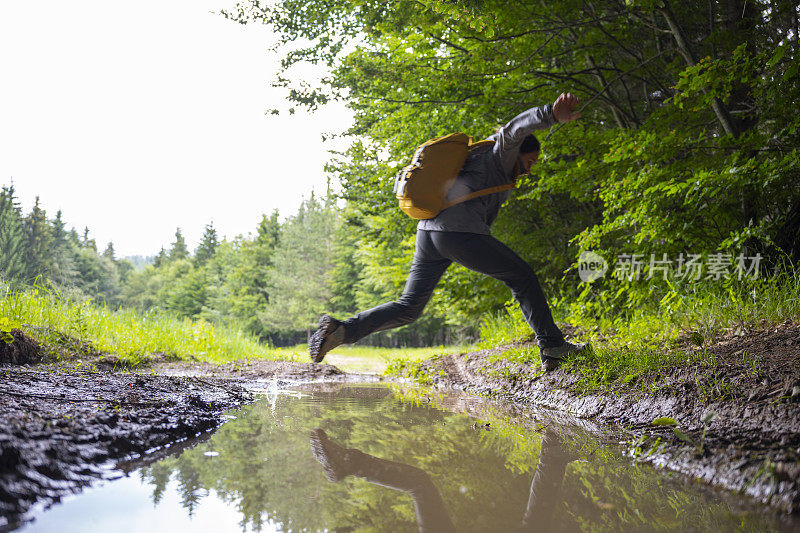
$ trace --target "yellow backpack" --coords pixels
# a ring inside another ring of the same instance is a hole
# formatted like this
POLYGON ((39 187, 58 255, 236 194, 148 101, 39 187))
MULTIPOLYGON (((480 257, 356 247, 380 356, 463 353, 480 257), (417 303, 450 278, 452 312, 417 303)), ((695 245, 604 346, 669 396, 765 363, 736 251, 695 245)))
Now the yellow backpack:
POLYGON ((494 144, 490 139, 473 143, 471 137, 459 132, 425 141, 415 152, 411 162, 399 172, 395 182, 395 192, 401 209, 413 219, 427 219, 435 217, 443 210, 454 205, 478 197, 515 188, 515 182, 480 190, 461 196, 450 201, 446 201, 446 196, 466 160, 470 150, 478 147, 494 144))

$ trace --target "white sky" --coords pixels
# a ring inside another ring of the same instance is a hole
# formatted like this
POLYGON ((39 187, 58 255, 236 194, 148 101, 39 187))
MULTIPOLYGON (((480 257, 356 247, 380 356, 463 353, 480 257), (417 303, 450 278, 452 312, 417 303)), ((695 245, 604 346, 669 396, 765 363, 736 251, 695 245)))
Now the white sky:
POLYGON ((122 2, 117 0, 36 1, 0 0, 0 184, 8 185, 12 178, 26 214, 37 196, 51 219, 60 208, 68 227, 88 228, 102 250, 112 240, 118 256, 154 253, 173 242, 175 229, 180 226, 192 250, 199 241, 205 224, 212 220, 219 233, 228 237, 254 232, 262 214, 277 208, 284 217, 292 214, 313 189, 322 194, 327 181, 322 168, 330 150, 345 147, 342 139, 322 143, 322 133, 343 131, 352 121, 351 113, 341 105, 332 105, 311 115, 299 110, 297 114, 265 115, 267 108, 289 109, 283 91, 270 87, 280 59, 266 49, 275 40, 266 26, 237 24, 209 12, 231 6, 235 0, 183 0, 122 2))

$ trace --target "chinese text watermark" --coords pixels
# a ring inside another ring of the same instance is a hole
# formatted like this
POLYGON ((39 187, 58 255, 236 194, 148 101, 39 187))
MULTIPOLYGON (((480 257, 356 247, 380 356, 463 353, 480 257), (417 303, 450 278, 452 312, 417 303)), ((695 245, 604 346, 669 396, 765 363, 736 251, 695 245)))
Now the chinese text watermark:
MULTIPOLYGON (((652 252, 649 257, 644 254, 619 254, 611 270, 611 276, 630 281, 655 278, 690 281, 727 279, 734 276, 741 280, 746 277, 754 280, 759 278, 759 269, 762 257, 758 252, 753 256, 746 256, 742 253, 736 256, 720 252, 706 255, 681 253, 673 258, 664 253, 659 256, 652 252)), ((594 252, 585 251, 580 254, 578 265, 578 272, 582 281, 591 282, 604 276, 609 271, 609 265, 603 257, 594 252)))

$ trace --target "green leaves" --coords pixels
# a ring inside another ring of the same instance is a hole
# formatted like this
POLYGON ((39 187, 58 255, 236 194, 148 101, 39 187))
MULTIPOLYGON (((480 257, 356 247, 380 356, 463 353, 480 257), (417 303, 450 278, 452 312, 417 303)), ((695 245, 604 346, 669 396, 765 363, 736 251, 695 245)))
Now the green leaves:
POLYGON ((704 338, 700 333, 695 331, 696 332, 692 332, 690 336, 690 340, 695 346, 702 347, 704 343, 704 338))
POLYGON ((768 63, 768 67, 772 68, 783 58, 785 54, 787 49, 786 45, 780 45, 776 47, 776 48, 774 53, 770 59, 768 63))
POLYGON ((697 444, 689 435, 677 428, 674 428, 673 431, 674 434, 677 438, 686 443, 697 447, 697 444))
POLYGON ((11 333, 12 329, 20 327, 17 321, 13 320, 6 316, 0 316, 0 340, 8 344, 14 342, 14 338, 11 333))
POLYGON ((675 419, 668 417, 660 417, 653 420, 650 424, 657 426, 673 426, 677 425, 677 421, 675 419))

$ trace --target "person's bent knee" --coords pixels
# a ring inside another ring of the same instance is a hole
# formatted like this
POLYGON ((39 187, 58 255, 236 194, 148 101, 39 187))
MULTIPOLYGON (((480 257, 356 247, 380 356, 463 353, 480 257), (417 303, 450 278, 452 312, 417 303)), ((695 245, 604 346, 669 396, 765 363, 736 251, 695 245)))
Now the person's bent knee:
POLYGON ((507 281, 505 282, 514 296, 526 294, 535 287, 538 283, 535 277, 531 276, 526 276, 507 281))
POLYGON ((421 305, 417 303, 405 303, 401 301, 397 302, 402 306, 402 310, 398 316, 398 321, 403 325, 411 323, 417 320, 421 315, 425 307, 424 303, 421 305))
POLYGON ((409 309, 401 314, 399 317, 399 321, 404 325, 409 324, 415 321, 420 317, 422 313, 422 309, 409 309))

